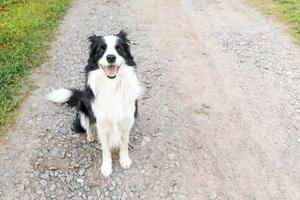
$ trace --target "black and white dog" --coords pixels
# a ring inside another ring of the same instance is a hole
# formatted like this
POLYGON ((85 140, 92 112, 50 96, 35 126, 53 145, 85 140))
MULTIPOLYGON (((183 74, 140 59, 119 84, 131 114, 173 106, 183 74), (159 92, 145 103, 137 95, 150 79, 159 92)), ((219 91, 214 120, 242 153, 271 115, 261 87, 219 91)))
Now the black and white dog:
POLYGON ((75 120, 73 125, 74 129, 80 132, 86 131, 88 142, 93 142, 97 137, 101 144, 102 148, 102 160, 101 172, 107 178, 112 172, 112 165, 111 150, 114 148, 120 148, 120 165, 125 169, 129 168, 132 162, 128 154, 128 150, 129 134, 134 122, 137 111, 137 99, 141 93, 141 87, 136 75, 136 64, 131 54, 130 49, 129 42, 126 32, 122 31, 115 35, 103 36, 92 35, 89 39, 91 43, 88 64, 85 69, 86 75, 86 82, 84 90, 70 89, 60 89, 50 92, 47 96, 48 100, 59 103, 66 103, 70 106, 76 106, 78 111, 78 116, 75 120))

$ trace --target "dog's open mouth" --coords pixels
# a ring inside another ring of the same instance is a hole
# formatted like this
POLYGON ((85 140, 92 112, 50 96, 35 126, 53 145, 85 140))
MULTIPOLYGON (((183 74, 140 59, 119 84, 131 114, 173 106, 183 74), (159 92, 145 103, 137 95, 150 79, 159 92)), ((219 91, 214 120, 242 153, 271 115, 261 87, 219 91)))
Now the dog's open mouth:
POLYGON ((113 65, 110 65, 106 66, 102 66, 102 67, 106 74, 108 78, 112 79, 116 77, 119 70, 119 66, 113 65))

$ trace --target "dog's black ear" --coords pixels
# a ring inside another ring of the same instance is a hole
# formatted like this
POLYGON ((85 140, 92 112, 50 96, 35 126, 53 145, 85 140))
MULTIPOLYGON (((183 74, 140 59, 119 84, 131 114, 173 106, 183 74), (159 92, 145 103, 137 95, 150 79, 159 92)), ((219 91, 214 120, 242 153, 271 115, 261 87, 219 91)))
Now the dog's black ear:
POLYGON ((88 37, 88 41, 91 42, 90 48, 91 52, 92 53, 95 49, 97 45, 96 44, 98 39, 98 35, 97 37, 94 33, 93 35, 88 37))
POLYGON ((127 65, 132 66, 136 66, 136 62, 135 64, 134 59, 132 55, 131 54, 130 49, 130 45, 131 43, 127 36, 127 33, 123 30, 121 30, 116 36, 120 38, 124 43, 123 44, 123 52, 121 53, 124 58, 125 58, 126 62, 127 65))
POLYGON ((98 37, 94 34, 93 35, 88 37, 89 42, 93 42, 92 43, 96 41, 98 37))
POLYGON ((96 36, 94 33, 93 35, 88 37, 88 41, 91 42, 91 47, 90 45, 91 49, 92 51, 92 49, 97 47, 97 45, 101 39, 101 36, 96 36))
POLYGON ((90 49, 90 54, 88 62, 91 64, 95 63, 97 60, 99 56, 99 52, 101 51, 100 46, 102 36, 96 36, 95 34, 93 35, 89 37, 88 36, 88 41, 91 42, 90 49))
POLYGON ((128 39, 127 34, 124 30, 122 30, 116 35, 125 42, 129 44, 130 44, 130 40, 128 39))

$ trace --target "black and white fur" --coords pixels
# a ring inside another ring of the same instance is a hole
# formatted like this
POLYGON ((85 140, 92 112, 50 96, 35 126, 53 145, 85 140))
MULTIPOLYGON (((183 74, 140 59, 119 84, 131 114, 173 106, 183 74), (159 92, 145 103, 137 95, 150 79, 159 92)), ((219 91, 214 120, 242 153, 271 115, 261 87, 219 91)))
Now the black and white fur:
POLYGON ((50 92, 47 96, 48 100, 59 103, 66 103, 71 106, 76 106, 78 111, 78 116, 74 122, 74 129, 79 132, 86 131, 88 142, 93 142, 97 137, 101 144, 102 148, 102 160, 101 171, 106 178, 112 173, 112 165, 111 150, 114 148, 120 148, 120 165, 125 169, 129 168, 132 162, 129 156, 128 151, 129 134, 134 122, 137 111, 137 99, 141 93, 141 87, 136 75, 136 65, 130 51, 129 41, 126 32, 122 31, 116 35, 100 36, 92 35, 89 39, 91 43, 88 64, 85 69, 86 75, 86 82, 84 90, 70 89, 60 89, 50 92))

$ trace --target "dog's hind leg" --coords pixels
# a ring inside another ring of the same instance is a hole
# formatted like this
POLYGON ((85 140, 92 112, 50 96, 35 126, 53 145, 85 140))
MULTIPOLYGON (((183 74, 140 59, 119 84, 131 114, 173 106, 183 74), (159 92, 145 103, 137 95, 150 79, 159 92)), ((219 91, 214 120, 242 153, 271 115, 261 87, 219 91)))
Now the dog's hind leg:
POLYGON ((88 116, 85 114, 81 112, 79 113, 80 115, 80 121, 81 125, 86 131, 87 137, 87 141, 90 142, 94 142, 96 138, 96 129, 95 124, 91 123, 91 122, 88 116))

